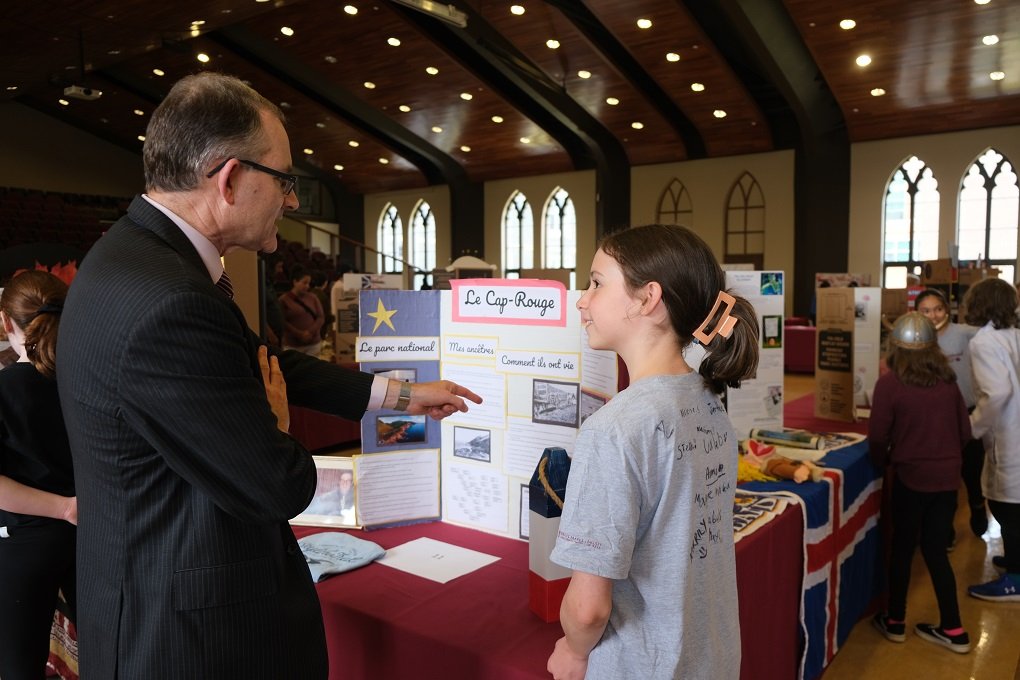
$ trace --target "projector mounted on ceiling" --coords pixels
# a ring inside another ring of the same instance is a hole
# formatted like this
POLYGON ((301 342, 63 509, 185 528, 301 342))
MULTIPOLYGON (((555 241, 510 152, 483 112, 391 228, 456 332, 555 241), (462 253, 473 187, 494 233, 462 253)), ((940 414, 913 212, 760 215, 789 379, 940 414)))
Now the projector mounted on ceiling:
POLYGON ((102 91, 84 86, 72 85, 64 88, 63 92, 65 96, 83 100, 94 100, 99 99, 102 95, 102 91))
POLYGON ((430 0, 392 0, 396 3, 419 11, 445 22, 461 28, 466 28, 467 24, 467 15, 452 5, 433 2, 430 0))

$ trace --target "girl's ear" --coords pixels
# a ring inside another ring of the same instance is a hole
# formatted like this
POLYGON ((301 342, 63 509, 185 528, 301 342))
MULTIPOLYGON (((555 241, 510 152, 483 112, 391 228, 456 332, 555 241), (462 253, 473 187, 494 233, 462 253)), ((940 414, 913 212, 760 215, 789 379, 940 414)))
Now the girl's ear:
POLYGON ((662 292, 661 285, 655 281, 651 281, 644 286, 641 292, 641 313, 647 315, 652 313, 657 309, 661 307, 662 301, 662 292))
POLYGON ((4 312, 0 311, 0 322, 2 322, 3 328, 5 332, 9 335, 13 332, 13 326, 12 322, 9 318, 4 312))

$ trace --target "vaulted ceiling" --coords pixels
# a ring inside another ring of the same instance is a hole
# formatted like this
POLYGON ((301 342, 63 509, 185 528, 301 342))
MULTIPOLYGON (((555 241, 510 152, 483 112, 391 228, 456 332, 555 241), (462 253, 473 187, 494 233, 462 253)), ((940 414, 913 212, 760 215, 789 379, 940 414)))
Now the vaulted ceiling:
POLYGON ((852 142, 1020 123, 1020 2, 1013 0, 857 0, 826 3, 802 0, 452 0, 468 21, 462 29, 390 0, 177 0, 155 3, 132 0, 5 0, 0 5, 0 98, 14 100, 139 153, 149 114, 174 82, 185 74, 210 69, 236 74, 284 109, 298 169, 353 194, 492 180, 576 169, 636 165, 795 148, 811 137, 835 133, 852 142), (103 91, 92 102, 63 95, 70 84, 103 91))

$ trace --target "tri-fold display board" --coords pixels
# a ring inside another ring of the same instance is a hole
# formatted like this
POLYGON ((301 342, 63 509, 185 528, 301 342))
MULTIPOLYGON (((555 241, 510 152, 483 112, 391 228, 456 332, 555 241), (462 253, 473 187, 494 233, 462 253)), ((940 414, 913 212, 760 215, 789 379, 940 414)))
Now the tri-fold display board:
POLYGON ((364 371, 414 383, 448 378, 482 396, 483 404, 470 404, 469 413, 456 413, 439 422, 425 416, 386 410, 368 412, 362 421, 362 454, 352 457, 357 490, 357 524, 369 527, 436 519, 520 539, 528 538, 528 484, 544 448, 559 445, 571 453, 580 423, 616 393, 618 376, 616 353, 590 350, 575 306, 581 292, 567 291, 561 283, 543 280, 455 279, 450 291, 362 291, 360 302, 360 328, 356 358, 364 371))

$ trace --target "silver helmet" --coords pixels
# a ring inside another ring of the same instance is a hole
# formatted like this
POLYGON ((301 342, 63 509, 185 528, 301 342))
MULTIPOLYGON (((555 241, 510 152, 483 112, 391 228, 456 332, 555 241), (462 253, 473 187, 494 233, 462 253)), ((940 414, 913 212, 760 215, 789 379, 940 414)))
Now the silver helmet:
POLYGON ((937 332, 932 322, 920 312, 910 312, 898 318, 894 324, 890 336, 890 342, 897 347, 914 350, 929 348, 937 344, 937 332))

